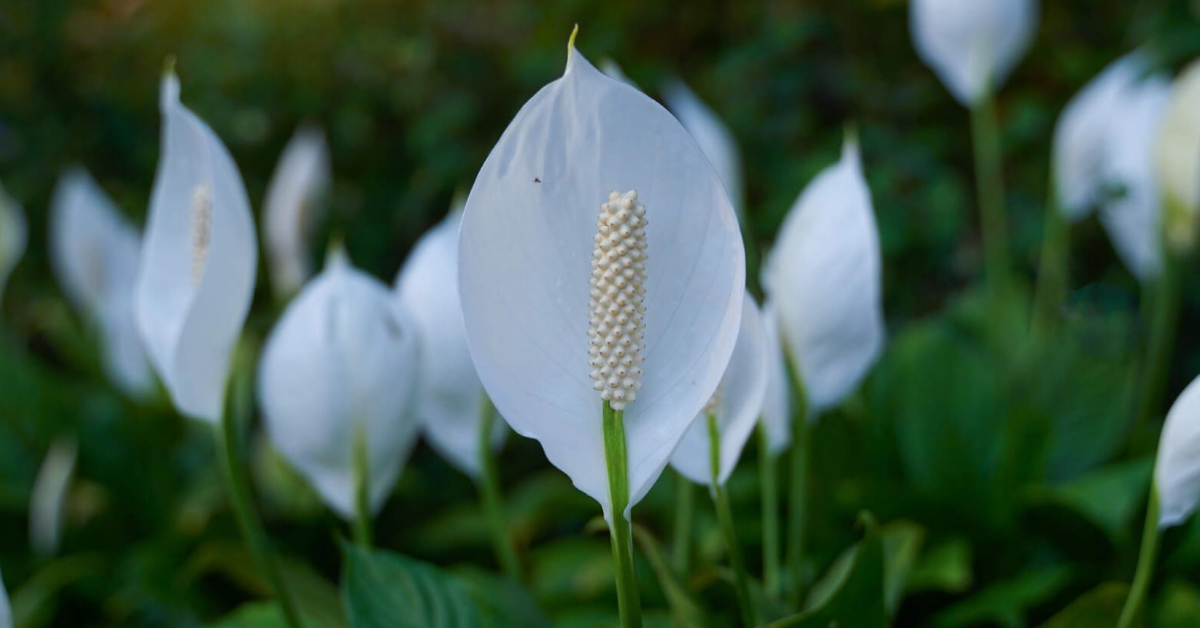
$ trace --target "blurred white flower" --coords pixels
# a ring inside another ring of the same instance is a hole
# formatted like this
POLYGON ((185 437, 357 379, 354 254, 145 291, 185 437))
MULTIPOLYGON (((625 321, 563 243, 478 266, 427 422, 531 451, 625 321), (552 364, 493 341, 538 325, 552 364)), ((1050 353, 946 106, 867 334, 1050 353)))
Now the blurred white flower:
POLYGON ((1182 255, 1194 249, 1200 227, 1200 61, 1194 61, 1176 78, 1159 135, 1157 151, 1157 171, 1164 199, 1164 225, 1166 241, 1173 251, 1182 255))
POLYGON ((78 455, 78 443, 74 437, 63 437, 54 441, 35 479, 32 491, 30 511, 30 547, 41 556, 50 556, 57 553, 60 543, 68 493, 74 473, 78 455))
POLYGON ((162 150, 152 196, 136 293, 137 318, 147 353, 177 408, 186 416, 215 422, 220 419, 233 349, 239 337, 252 300, 257 262, 256 236, 244 185, 231 156, 210 128, 179 102, 179 81, 172 71, 163 80, 160 99, 162 116, 162 150))
POLYGON ((693 482, 709 486, 713 485, 712 452, 707 414, 715 415, 719 437, 719 472, 716 479, 718 484, 724 485, 737 464, 744 446, 752 433, 762 410, 768 383, 768 347, 761 313, 748 293, 744 298, 740 328, 735 348, 722 380, 706 406, 696 417, 672 455, 670 463, 674 469, 693 482))
POLYGON ((6 193, 4 189, 0 186, 0 301, 2 299, 7 280, 13 269, 24 254, 28 235, 26 221, 20 205, 6 193))
POLYGON ((791 383, 787 367, 784 346, 780 337, 778 318, 773 305, 769 301, 763 305, 762 318, 764 335, 768 364, 767 386, 761 414, 761 420, 766 430, 768 442, 768 450, 771 455, 779 455, 787 451, 791 443, 791 423, 792 401, 791 383))
POLYGON ((630 497, 625 517, 660 475, 677 443, 720 381, 736 340, 745 280, 744 252, 736 219, 721 181, 694 141, 674 117, 644 94, 599 72, 571 46, 565 75, 542 89, 519 112, 486 161, 469 196, 459 236, 459 283, 468 342, 480 379, 500 413, 517 433, 539 440, 550 462, 565 472, 578 488, 599 502, 612 523, 602 415, 604 397, 624 413, 630 497), (616 334, 617 327, 633 341, 628 347, 616 334))
POLYGON ((122 214, 86 171, 78 167, 71 167, 62 174, 53 195, 49 220, 51 262, 58 281, 74 307, 99 330, 103 345, 104 362, 110 378, 128 395, 135 398, 144 398, 154 390, 154 380, 142 346, 134 311, 134 289, 138 274, 141 251, 141 237, 137 230, 122 214))
POLYGON ((884 342, 880 245, 869 191, 863 176, 857 140, 847 137, 840 162, 821 172, 804 190, 783 222, 766 269, 766 287, 778 315, 779 327, 785 347, 802 380, 810 413, 814 416, 840 403, 860 382, 879 355, 884 342))
POLYGON ((266 342, 259 367, 258 395, 268 434, 281 453, 309 480, 329 506, 346 519, 354 517, 356 489, 354 468, 356 438, 365 438, 370 508, 377 512, 393 488, 416 439, 418 425, 409 412, 417 377, 419 349, 415 324, 385 284, 351 266, 343 252, 334 251, 324 271, 317 276, 291 302, 266 342))
POLYGON ((13 628, 13 623, 11 609, 7 592, 2 580, 2 576, 0 576, 0 628, 13 628))
MULTIPOLYGON (((482 471, 480 456, 480 423, 486 402, 484 389, 475 370, 468 347, 457 283, 458 267, 458 235, 464 201, 459 199, 448 216, 417 243, 396 280, 395 287, 400 302, 412 315, 417 327, 420 344, 420 371, 413 411, 430 443, 441 456, 472 478, 478 478, 482 471)), ((492 443, 497 447, 502 444, 505 431, 503 422, 496 420, 492 443)))
POLYGON ((1014 67, 1027 50, 1036 32, 1039 9, 1037 0, 910 0, 910 31, 918 55, 938 76, 954 97, 964 106, 972 107, 1003 84, 1014 67))
POLYGON ((1168 412, 1159 441, 1157 459, 1154 472, 1154 482, 1160 501, 1159 527, 1166 527, 1183 523, 1193 514, 1200 499, 1200 377, 1196 377, 1183 391, 1168 412))
POLYGON ((331 178, 328 150, 322 130, 314 126, 301 126, 285 148, 270 182, 264 201, 264 226, 268 263, 273 290, 277 297, 285 299, 296 293, 313 273, 310 255, 311 241, 315 228, 323 216, 322 198, 327 191, 331 178))
POLYGON ((741 158, 734 136, 714 112, 685 84, 678 79, 667 83, 662 91, 667 106, 695 140, 718 174, 739 216, 743 215, 743 191, 741 158))

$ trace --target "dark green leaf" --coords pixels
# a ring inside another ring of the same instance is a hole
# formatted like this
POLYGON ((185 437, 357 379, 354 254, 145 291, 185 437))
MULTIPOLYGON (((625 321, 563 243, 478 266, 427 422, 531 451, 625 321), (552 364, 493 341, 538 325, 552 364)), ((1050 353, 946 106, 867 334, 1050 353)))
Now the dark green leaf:
POLYGON ((882 628, 888 624, 884 600, 884 549, 879 533, 869 515, 862 517, 865 533, 863 539, 837 561, 824 578, 815 585, 808 609, 800 614, 771 623, 769 628, 827 628, 832 625, 860 628, 882 628))
POLYGON ((391 553, 347 545, 345 549, 345 567, 342 586, 342 598, 353 628, 482 628, 486 626, 467 587, 453 576, 427 563, 391 553))
POLYGON ((1128 592, 1128 587, 1125 583, 1109 582, 1100 585, 1080 597, 1041 626, 1041 628, 1083 628, 1115 625, 1119 616, 1128 592))

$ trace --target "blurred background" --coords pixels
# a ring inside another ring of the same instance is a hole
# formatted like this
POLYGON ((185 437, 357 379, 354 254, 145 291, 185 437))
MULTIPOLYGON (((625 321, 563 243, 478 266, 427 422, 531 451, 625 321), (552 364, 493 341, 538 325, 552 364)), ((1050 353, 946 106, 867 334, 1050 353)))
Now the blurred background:
MULTIPOLYGON (((175 55, 184 103, 210 124, 235 156, 256 211, 283 146, 302 122, 315 122, 328 134, 334 177, 321 243, 340 233, 356 264, 389 283, 416 239, 446 213, 455 190, 468 188, 492 145, 524 101, 563 70, 567 37, 578 22, 578 48, 594 61, 609 57, 652 97, 669 78, 680 77, 727 123, 742 148, 749 237, 767 247, 803 185, 838 156, 845 123, 857 124, 883 248, 890 347, 859 396, 816 427, 811 566, 819 574, 854 538, 854 514, 869 507, 882 522, 905 521, 920 535, 919 578, 898 608, 897 626, 1033 626, 1104 579, 1130 579, 1158 421, 1131 431, 1126 409, 1131 357, 1144 340, 1138 284, 1119 262, 1094 218, 1073 230, 1069 341, 1016 357, 979 325, 979 245, 968 114, 913 52, 904 0, 651 1, 275 0, 1 0, 0 5, 0 181, 30 217, 30 246, 4 294, 0 341, 0 560, 20 626, 207 626, 266 590, 244 555, 215 471, 208 429, 176 418, 165 402, 147 409, 126 401, 103 381, 91 332, 68 308, 48 264, 46 214, 53 185, 64 166, 81 164, 136 223, 143 224, 159 149, 158 87, 165 57, 175 55), (64 434, 77 434, 80 452, 58 555, 36 556, 28 546, 28 506, 35 475, 52 442, 64 434)), ((1200 4, 1186 0, 1044 2, 1036 43, 998 95, 1013 246, 1025 280, 1034 279, 1048 189, 1050 140, 1059 110, 1084 83, 1118 57, 1145 44, 1168 72, 1200 56, 1200 4)), ((501 458, 501 472, 537 601, 560 626, 601 626, 614 605, 608 538, 578 534, 597 509, 546 462, 536 444, 513 437, 501 458)), ((473 485, 421 446, 378 524, 379 545, 443 565, 494 565, 473 485)), ((254 466, 270 529, 313 598, 336 606, 340 526, 268 448, 258 447, 254 466)), ((1152 616, 1155 626, 1194 626, 1200 618, 1200 531, 1193 526, 1168 535, 1167 570, 1152 616)), ((1200 369, 1200 280, 1186 271, 1181 322, 1166 397, 1169 402, 1200 369)), ((730 486, 747 555, 756 570, 759 514, 751 447, 730 486)), ((666 475, 636 516, 665 537, 671 512, 670 479, 666 475)), ((263 266, 248 330, 261 339, 276 317, 263 266)), ((700 553, 719 565, 721 546, 712 512, 700 511, 700 553)), ((733 596, 713 569, 691 585, 733 608, 733 596)), ((665 606, 645 563, 646 607, 665 606)))

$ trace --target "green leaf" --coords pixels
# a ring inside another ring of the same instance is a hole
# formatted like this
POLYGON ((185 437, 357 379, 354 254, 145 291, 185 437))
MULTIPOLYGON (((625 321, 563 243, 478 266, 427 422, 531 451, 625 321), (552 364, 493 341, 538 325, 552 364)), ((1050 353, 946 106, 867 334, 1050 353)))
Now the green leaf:
POLYGON ((925 538, 925 531, 920 525, 907 521, 895 521, 881 527, 880 535, 883 546, 885 571, 884 583, 885 605, 890 616, 894 614, 898 608, 910 574, 918 562, 919 554, 925 538))
POLYGON ((814 586, 808 609, 801 613, 769 624, 769 628, 827 628, 831 625, 860 628, 883 628, 888 624, 884 600, 884 550, 880 535, 870 515, 862 515, 861 521, 865 531, 863 539, 835 562, 825 577, 814 586))
POLYGON ((960 538, 949 538, 935 545, 922 555, 908 576, 905 590, 910 593, 928 591, 939 591, 953 593, 962 593, 969 589, 973 582, 971 545, 965 540, 960 538))
POLYGON ((1180 580, 1173 580, 1163 588, 1163 592, 1159 596, 1160 601, 1153 609, 1152 615, 1154 620, 1151 625, 1155 628, 1193 628, 1200 625, 1200 591, 1195 586, 1180 580))
POLYGON ((1081 596, 1067 607, 1041 626, 1041 628, 1081 628, 1093 626, 1114 626, 1118 619, 1129 589, 1125 583, 1109 582, 1102 584, 1081 596))
POLYGON ((1023 626, 1026 611, 1032 607, 1047 600, 1067 586, 1073 578, 1072 570, 1064 565, 1037 569, 1030 569, 1019 575, 992 585, 936 615, 932 625, 938 628, 965 628, 993 623, 1003 626, 1023 626))
POLYGON ((342 597, 353 628, 482 628, 486 626, 467 586, 449 574, 427 563, 391 553, 347 545, 345 549, 345 567, 342 586, 342 597))
POLYGON ((663 556, 657 540, 645 527, 634 524, 633 529, 633 536, 654 572, 662 589, 676 625, 687 628, 696 628, 708 625, 708 621, 702 608, 681 583, 663 556))
POLYGON ((454 569, 454 575, 464 583, 478 606, 484 626, 491 628, 507 628, 513 626, 520 626, 524 628, 550 628, 550 623, 527 591, 515 581, 472 566, 454 569))
POLYGON ((1111 551, 1127 540, 1132 521, 1144 506, 1153 466, 1153 459, 1145 458, 1107 467, 1065 484, 1036 486, 1027 492, 1023 517, 1030 526, 1053 540, 1076 556, 1094 559, 1100 547, 1111 551))
MULTIPOLYGON (((232 613, 214 624, 210 624, 208 628, 290 628, 279 606, 272 602, 255 602, 244 604, 232 613)), ((304 616, 300 619, 305 628, 328 628, 327 624, 321 623, 308 616, 304 616)))

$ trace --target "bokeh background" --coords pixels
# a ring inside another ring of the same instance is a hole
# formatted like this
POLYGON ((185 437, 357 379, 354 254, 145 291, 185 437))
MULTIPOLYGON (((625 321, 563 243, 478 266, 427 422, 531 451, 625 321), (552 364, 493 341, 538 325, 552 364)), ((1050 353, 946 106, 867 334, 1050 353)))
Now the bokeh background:
MULTIPOLYGON (((1158 423, 1131 427, 1128 408, 1134 358, 1146 335, 1138 284, 1121 266, 1094 218, 1074 230, 1067 339, 1017 356, 1008 348, 1029 303, 1012 296, 1013 329, 983 329, 978 280, 980 261, 968 116, 912 51, 904 0, 649 1, 279 0, 0 0, 0 180, 30 218, 30 247, 4 295, 0 340, 0 559, 21 626, 197 626, 210 624, 265 591, 243 551, 219 484, 206 427, 184 423, 163 404, 139 408, 111 390, 100 373, 92 333, 68 308, 51 275, 45 223, 51 190, 63 167, 80 163, 136 222, 144 221, 158 153, 157 91, 165 57, 175 55, 185 102, 221 136, 240 167, 256 210, 281 149, 299 124, 314 121, 327 131, 335 177, 315 255, 338 233, 359 266, 389 282, 417 238, 444 215, 456 190, 468 187, 495 140, 526 98, 562 72, 567 35, 579 23, 579 49, 594 60, 610 57, 651 96, 668 78, 681 77, 726 121, 742 147, 748 234, 765 248, 804 184, 838 156, 844 124, 857 124, 883 246, 889 348, 860 394, 820 423, 814 435, 812 569, 819 574, 855 537, 854 514, 867 507, 883 522, 905 521, 904 542, 916 536, 914 574, 895 620, 901 626, 1035 626, 1083 592, 1109 579, 1129 581, 1158 423), (36 471, 54 439, 74 434, 81 446, 59 555, 35 556, 28 548, 28 504, 36 471)), ((1033 282, 1047 193, 1052 126, 1066 100, 1109 62, 1142 45, 1169 71, 1200 55, 1200 5, 1186 0, 1046 0, 1035 44, 999 95, 1008 209, 1019 271, 1033 282)), ((537 601, 558 626, 602 626, 614 608, 608 538, 579 535, 597 509, 546 462, 536 444, 513 437, 501 458, 501 474, 537 601)), ((494 565, 473 486, 421 446, 377 525, 380 545, 442 565, 494 565)), ((265 446, 259 446, 254 467, 270 530, 312 599, 335 606, 341 528, 265 446)), ((1155 626, 1195 626, 1200 619, 1200 528, 1168 534, 1167 561, 1151 616, 1155 626)), ((1166 398, 1170 401, 1200 369, 1200 283, 1193 263, 1184 274, 1183 307, 1166 398)), ((700 509, 701 571, 689 585, 733 618, 733 591, 720 582, 721 546, 712 513, 700 509)), ((730 486, 747 555, 757 570, 759 516, 752 446, 730 486)), ((665 477, 635 515, 661 537, 669 533, 671 478, 665 477)), ((277 316, 263 275, 248 330, 261 339, 277 316)), ((642 562, 646 607, 666 606, 648 565, 642 562)))

